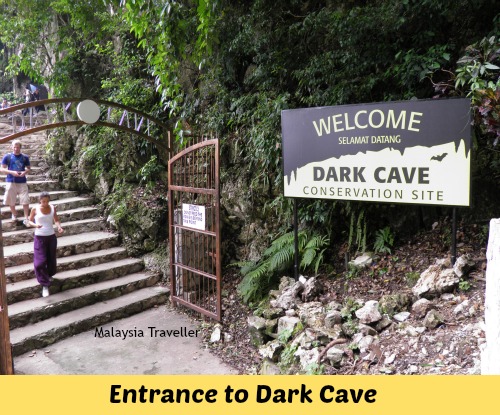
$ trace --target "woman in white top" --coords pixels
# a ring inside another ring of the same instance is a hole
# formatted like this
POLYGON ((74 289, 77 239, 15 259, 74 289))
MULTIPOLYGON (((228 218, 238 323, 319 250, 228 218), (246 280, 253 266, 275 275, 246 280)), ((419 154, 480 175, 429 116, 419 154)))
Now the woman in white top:
POLYGON ((35 228, 34 245, 34 269, 37 280, 42 287, 42 296, 46 298, 49 294, 49 287, 52 281, 52 277, 56 274, 56 260, 57 238, 54 231, 53 224, 57 226, 58 233, 62 235, 63 229, 58 218, 55 206, 49 204, 50 196, 48 192, 41 192, 39 199, 39 205, 31 209, 30 217, 27 225, 35 228))

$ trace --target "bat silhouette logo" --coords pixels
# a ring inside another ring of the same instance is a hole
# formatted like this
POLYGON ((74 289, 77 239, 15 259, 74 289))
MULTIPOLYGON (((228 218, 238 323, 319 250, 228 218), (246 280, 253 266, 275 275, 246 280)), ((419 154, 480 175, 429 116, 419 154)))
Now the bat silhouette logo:
POLYGON ((440 162, 447 156, 447 153, 442 153, 444 154, 433 156, 432 155, 431 160, 436 160, 440 162))

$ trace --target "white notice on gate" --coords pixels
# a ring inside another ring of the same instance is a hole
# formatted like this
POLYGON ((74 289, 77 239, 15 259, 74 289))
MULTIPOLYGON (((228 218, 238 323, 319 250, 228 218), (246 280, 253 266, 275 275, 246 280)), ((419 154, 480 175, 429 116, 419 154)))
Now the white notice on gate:
POLYGON ((205 230, 205 206, 196 205, 188 204, 182 204, 182 222, 183 226, 185 226, 201 230, 205 230))

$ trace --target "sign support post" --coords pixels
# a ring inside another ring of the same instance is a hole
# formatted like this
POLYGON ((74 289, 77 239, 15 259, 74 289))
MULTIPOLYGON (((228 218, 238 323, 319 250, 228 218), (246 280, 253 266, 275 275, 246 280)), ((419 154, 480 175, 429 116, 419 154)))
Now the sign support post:
POLYGON ((297 282, 299 278, 299 273, 298 258, 299 254, 298 241, 298 217, 297 198, 294 198, 293 216, 294 228, 294 277, 297 282))
POLYGON ((451 246, 451 263, 452 267, 455 264, 456 260, 457 245, 456 236, 457 231, 456 220, 456 209, 454 206, 452 214, 452 225, 451 246))

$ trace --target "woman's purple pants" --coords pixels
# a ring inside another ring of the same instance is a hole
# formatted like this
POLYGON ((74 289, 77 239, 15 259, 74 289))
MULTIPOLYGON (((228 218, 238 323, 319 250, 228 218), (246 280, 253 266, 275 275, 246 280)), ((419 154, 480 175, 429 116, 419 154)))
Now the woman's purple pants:
POLYGON ((51 277, 56 274, 57 265, 56 258, 57 238, 55 234, 47 236, 42 236, 34 235, 34 269, 35 275, 39 284, 48 287, 51 283, 51 277))

